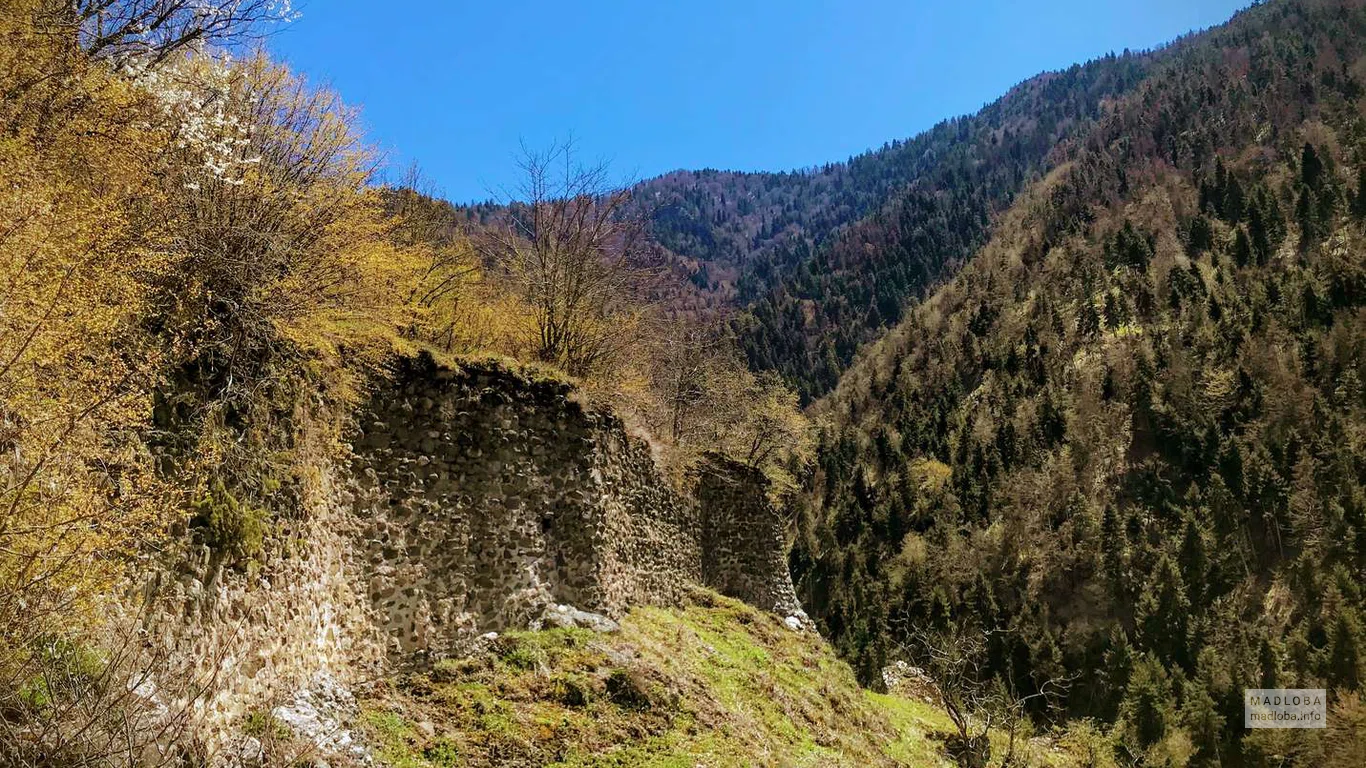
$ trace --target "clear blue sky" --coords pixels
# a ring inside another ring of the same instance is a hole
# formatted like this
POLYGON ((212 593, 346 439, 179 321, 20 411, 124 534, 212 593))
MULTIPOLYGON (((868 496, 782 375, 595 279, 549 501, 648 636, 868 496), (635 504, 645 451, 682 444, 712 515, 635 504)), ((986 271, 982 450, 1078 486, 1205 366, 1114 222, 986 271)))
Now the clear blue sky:
POLYGON ((295 0, 304 16, 269 39, 268 47, 312 79, 333 85, 348 102, 361 106, 370 139, 387 151, 395 167, 415 159, 446 197, 458 202, 480 199, 515 180, 514 157, 521 139, 536 147, 573 132, 585 157, 608 159, 617 175, 644 178, 679 168, 783 170, 840 160, 894 138, 910 137, 944 118, 974 111, 1030 75, 1127 48, 1147 48, 1194 29, 1219 24, 1250 0, 752 0, 584 0, 580 2, 470 0, 295 0))

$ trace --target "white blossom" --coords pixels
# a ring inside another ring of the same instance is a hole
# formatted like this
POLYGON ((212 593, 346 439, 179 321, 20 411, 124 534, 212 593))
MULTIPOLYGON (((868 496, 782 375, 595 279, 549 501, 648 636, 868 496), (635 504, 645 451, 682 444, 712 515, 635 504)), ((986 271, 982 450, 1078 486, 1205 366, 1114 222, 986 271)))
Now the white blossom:
POLYGON ((172 121, 175 146, 199 157, 198 176, 186 182, 185 189, 198 190, 202 180, 215 180, 232 185, 243 185, 245 169, 261 162, 261 157, 251 152, 253 126, 237 113, 242 105, 251 103, 253 95, 228 54, 214 55, 199 50, 189 55, 178 56, 157 66, 128 70, 140 86, 155 97, 164 115, 172 121))

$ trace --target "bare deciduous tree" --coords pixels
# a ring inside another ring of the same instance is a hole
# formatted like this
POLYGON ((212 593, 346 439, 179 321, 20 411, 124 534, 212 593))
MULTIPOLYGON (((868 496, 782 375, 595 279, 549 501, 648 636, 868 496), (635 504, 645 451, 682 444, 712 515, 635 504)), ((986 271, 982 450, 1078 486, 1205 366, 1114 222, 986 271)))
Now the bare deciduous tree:
POLYGON ((576 162, 572 140, 539 152, 524 149, 519 165, 524 176, 505 222, 482 233, 477 244, 481 257, 500 268, 534 312, 533 352, 540 360, 560 366, 573 375, 589 375, 607 368, 640 338, 638 319, 645 308, 647 287, 660 271, 657 250, 649 243, 643 218, 629 209, 629 189, 611 184, 606 165, 582 166, 576 162))
POLYGON ((158 643, 144 625, 147 613, 110 617, 101 624, 97 641, 62 635, 34 636, 26 645, 27 654, 5 654, 0 673, 0 764, 26 768, 55 765, 87 766, 167 764, 183 759, 204 747, 195 733, 196 711, 220 685, 218 671, 226 660, 226 649, 206 659, 188 657, 158 643))
POLYGON ((1021 695, 999 677, 991 675, 987 667, 989 638, 998 632, 958 624, 940 632, 909 628, 909 621, 903 621, 899 644, 902 655, 921 664, 956 731, 949 749, 963 768, 984 768, 991 760, 991 734, 994 729, 1005 736, 1005 750, 998 763, 1005 768, 1025 763, 1017 750, 1027 741, 1030 722, 1025 708, 1036 699, 1042 699, 1051 706, 1066 692, 1071 678, 1052 678, 1044 681, 1034 693, 1021 695))
POLYGON ((476 261, 472 260, 467 241, 457 235, 459 228, 457 219, 449 203, 442 199, 439 191, 421 172, 414 162, 407 169, 398 183, 385 189, 386 210, 392 224, 391 236, 400 246, 420 250, 424 255, 421 273, 415 281, 408 297, 409 302, 425 308, 447 301, 458 301, 457 294, 463 283, 477 271, 476 261))
POLYGON ((781 496, 796 488, 792 472, 811 457, 812 437, 810 425, 801 412, 799 401, 775 373, 750 371, 722 316, 707 322, 681 317, 657 323, 645 347, 644 366, 649 394, 640 414, 653 435, 666 439, 671 446, 670 462, 685 466, 704 453, 715 451, 765 473, 776 496, 781 496))
POLYGON ((683 445, 693 442, 710 442, 713 430, 710 424, 716 419, 721 393, 719 389, 737 363, 725 345, 717 330, 694 323, 674 321, 662 324, 652 340, 650 352, 649 379, 662 407, 650 425, 655 434, 666 436, 674 445, 683 445))
POLYGON ((52 20, 74 29, 80 47, 92 56, 118 60, 137 59, 148 65, 158 64, 177 52, 198 44, 230 44, 242 42, 257 36, 263 25, 292 20, 296 15, 289 0, 73 0, 48 0, 52 20))

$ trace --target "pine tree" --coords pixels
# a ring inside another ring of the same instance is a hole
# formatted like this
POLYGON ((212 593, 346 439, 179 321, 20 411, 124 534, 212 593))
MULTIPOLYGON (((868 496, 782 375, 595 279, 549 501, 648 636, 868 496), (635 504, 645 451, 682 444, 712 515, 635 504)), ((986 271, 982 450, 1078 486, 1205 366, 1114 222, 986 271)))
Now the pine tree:
POLYGON ((1301 184, 1298 192, 1296 208, 1296 220, 1301 232, 1301 249, 1307 249, 1320 242, 1326 233, 1328 222, 1324 217, 1324 209, 1315 190, 1307 185, 1301 184))
POLYGON ((1116 294, 1112 292, 1107 292, 1105 299, 1105 324, 1108 329, 1114 330, 1120 327, 1124 321, 1124 313, 1121 302, 1116 294))
POLYGON ((1198 678, 1187 683, 1183 691, 1183 702, 1180 714, 1180 720, 1190 735, 1196 751, 1193 763, 1198 766, 1220 766, 1220 747, 1225 721, 1208 689, 1205 678, 1198 678))
MULTIPOLYGON (((1204 603, 1206 592, 1209 563, 1205 533, 1193 514, 1187 518, 1179 555, 1181 567, 1193 607, 1200 608, 1204 603)), ((1203 518, 1208 518, 1208 510, 1201 510, 1203 518)))
POLYGON ((1159 659, 1185 664, 1188 660, 1186 656, 1186 636, 1189 618, 1190 605, 1180 571, 1170 557, 1164 553, 1159 558, 1151 578, 1139 599, 1136 618, 1141 648, 1157 654, 1159 659))
POLYGON ((1136 655, 1123 630, 1117 626, 1111 629, 1108 640, 1108 646, 1103 655, 1100 679, 1104 693, 1103 705, 1100 709, 1101 716, 1107 719, 1116 717, 1123 700, 1123 694, 1129 684, 1136 661, 1136 655))
POLYGON ((1306 142, 1303 147, 1301 158, 1301 183, 1312 190, 1318 191, 1322 185, 1324 168, 1323 163, 1315 149, 1310 143, 1306 142))
POLYGON ((1145 654, 1137 660, 1126 688, 1120 714, 1120 726, 1121 738, 1134 754, 1139 754, 1161 741, 1175 722, 1174 699, 1170 678, 1164 666, 1150 654, 1145 654))
POLYGON ((1243 220, 1246 212, 1245 205, 1245 196, 1241 185, 1236 178, 1230 174, 1222 203, 1223 218, 1230 223, 1235 223, 1243 220))
POLYGON ((1335 686, 1343 690, 1352 690, 1361 686, 1366 679, 1366 655, 1363 648, 1363 629, 1355 610, 1344 605, 1333 620, 1330 636, 1328 654, 1328 678, 1335 686))
POLYGON ((1236 231, 1235 241, 1233 249, 1234 260, 1238 267, 1243 268, 1255 263, 1251 241, 1245 228, 1239 227, 1236 231))
POLYGON ((1110 582, 1112 590, 1118 590, 1123 582, 1125 541, 1116 510, 1112 505, 1107 505, 1102 513, 1101 528, 1102 571, 1110 582))
POLYGON ((1228 182, 1228 172, 1221 158, 1217 158, 1216 163, 1215 176, 1214 181, 1210 188, 1207 202, 1215 215, 1222 219, 1228 219, 1225 213, 1224 200, 1228 182))
POLYGON ((1262 265, 1267 262, 1272 250, 1269 228, 1263 217, 1263 213, 1259 207, 1251 207, 1247 229, 1249 241, 1250 261, 1257 265, 1262 265))
POLYGON ((1126 266, 1139 271, 1145 269, 1153 254, 1153 245, 1149 238, 1139 233, 1130 221, 1126 220, 1121 229, 1107 245, 1105 252, 1107 264, 1111 269, 1126 266))
POLYGON ((1200 652, 1195 676, 1185 692, 1182 719, 1191 736, 1196 752, 1194 759, 1196 765, 1220 765, 1227 749, 1227 724, 1238 719, 1242 709, 1241 689, 1234 686, 1239 683, 1226 671, 1227 663, 1214 647, 1206 647, 1200 652))
POLYGON ((1189 228, 1188 243, 1190 250, 1193 254, 1203 253, 1211 248, 1213 244, 1213 232, 1212 225, 1204 215, 1197 215, 1192 220, 1189 228))
POLYGON ((1261 688, 1277 688, 1281 677, 1279 659, 1275 648, 1267 637, 1261 637, 1258 651, 1259 683, 1261 688))
POLYGON ((1101 319, 1093 304, 1090 300, 1083 300, 1078 315, 1078 334, 1084 338, 1094 338, 1099 335, 1101 326, 1101 319))
POLYGON ((1358 168, 1357 190, 1352 200, 1352 214, 1359 219, 1366 219, 1366 164, 1358 168))

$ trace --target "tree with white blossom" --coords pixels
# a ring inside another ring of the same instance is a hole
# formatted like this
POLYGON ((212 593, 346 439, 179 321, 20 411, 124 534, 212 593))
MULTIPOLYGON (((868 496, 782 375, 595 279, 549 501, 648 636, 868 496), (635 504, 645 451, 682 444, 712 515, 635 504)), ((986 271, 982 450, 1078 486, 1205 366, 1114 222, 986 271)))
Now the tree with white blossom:
POLYGON ((251 86, 245 74, 227 54, 215 54, 199 51, 180 55, 136 74, 135 82, 154 97, 168 123, 175 147, 191 155, 191 162, 184 166, 186 175, 182 185, 189 190, 199 190, 207 179, 233 185, 242 185, 244 170, 261 162, 261 156, 251 147, 255 128, 249 120, 246 107, 252 100, 251 86))

